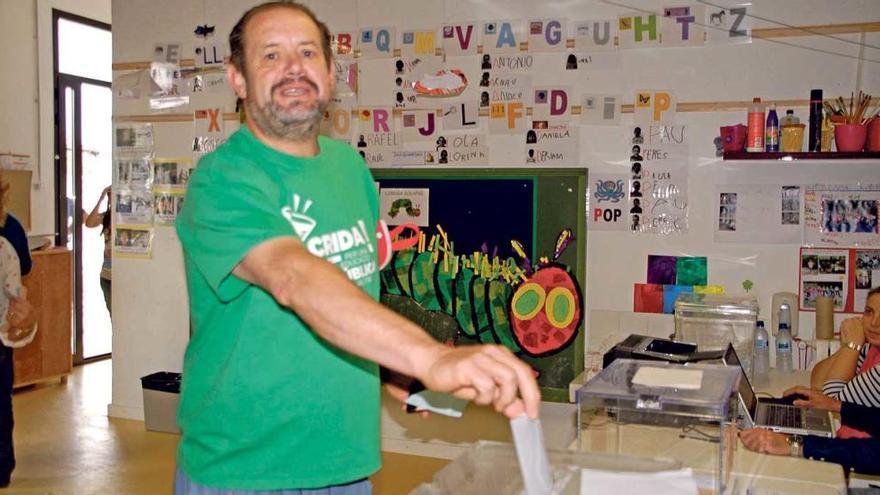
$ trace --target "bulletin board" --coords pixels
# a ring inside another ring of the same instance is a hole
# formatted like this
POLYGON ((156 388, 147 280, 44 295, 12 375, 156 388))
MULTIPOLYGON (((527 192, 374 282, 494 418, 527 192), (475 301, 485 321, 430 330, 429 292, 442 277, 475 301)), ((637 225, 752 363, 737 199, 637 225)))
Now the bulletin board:
MULTIPOLYGON (((390 293, 387 289, 392 283, 388 273, 383 272, 383 303, 425 328, 437 339, 463 345, 494 342, 507 346, 539 372, 538 380, 544 400, 567 401, 569 383, 583 370, 584 334, 583 301, 586 276, 586 169, 545 169, 535 170, 492 168, 488 169, 372 169, 380 194, 380 215, 391 227, 403 223, 417 223, 427 239, 440 236, 440 229, 453 244, 456 255, 472 256, 476 251, 492 259, 523 261, 511 245, 511 240, 517 240, 531 263, 537 266, 541 257, 553 258, 561 231, 571 229, 571 242, 554 262, 567 268, 576 284, 581 312, 574 335, 562 347, 544 355, 533 355, 511 343, 509 336, 492 334, 468 335, 451 309, 429 308, 415 301, 418 297, 390 293)), ((416 257, 411 256, 403 263, 397 252, 386 270, 396 270, 404 279, 420 269, 416 257)), ((477 301, 478 296, 470 296, 475 298, 472 310, 476 321, 480 312, 496 314, 500 300, 488 298, 477 301)), ((439 290, 435 271, 434 286, 425 290, 439 290)), ((440 272, 442 261, 433 264, 440 272)), ((507 305, 513 296, 512 292, 507 295, 507 305)))

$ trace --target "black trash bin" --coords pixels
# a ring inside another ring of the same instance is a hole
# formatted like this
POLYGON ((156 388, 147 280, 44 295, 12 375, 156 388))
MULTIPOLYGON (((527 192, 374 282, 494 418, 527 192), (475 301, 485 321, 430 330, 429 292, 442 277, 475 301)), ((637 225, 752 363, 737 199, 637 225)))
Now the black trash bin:
POLYGON ((180 433, 176 419, 179 398, 181 374, 172 372, 157 372, 140 378, 142 383, 145 426, 147 430, 170 433, 180 433))

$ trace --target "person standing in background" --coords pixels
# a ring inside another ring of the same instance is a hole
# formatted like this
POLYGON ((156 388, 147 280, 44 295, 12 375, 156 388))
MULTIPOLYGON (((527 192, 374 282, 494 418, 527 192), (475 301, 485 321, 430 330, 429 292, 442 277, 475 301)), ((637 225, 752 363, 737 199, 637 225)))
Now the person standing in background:
MULTIPOLYGON (((7 487, 11 480, 11 475, 15 467, 15 460, 13 442, 13 418, 12 395, 14 376, 13 349, 0 343, 0 487, 7 487)), ((8 241, 14 249, 19 262, 20 276, 25 276, 31 271, 32 263, 25 230, 17 219, 6 211, 6 201, 9 187, 0 171, 0 236, 8 241)), ((6 320, 13 329, 33 326, 36 318, 35 311, 23 294, 22 296, 10 300, 6 320)))
POLYGON ((108 313, 112 314, 112 306, 111 302, 112 294, 111 288, 112 274, 112 235, 111 220, 112 214, 111 210, 112 198, 111 186, 107 186, 102 192, 91 212, 83 217, 83 224, 89 228, 93 228, 101 226, 101 234, 104 239, 104 251, 103 262, 100 277, 100 284, 104 297, 108 313), (101 207, 106 196, 107 202, 107 207, 101 212, 101 207))

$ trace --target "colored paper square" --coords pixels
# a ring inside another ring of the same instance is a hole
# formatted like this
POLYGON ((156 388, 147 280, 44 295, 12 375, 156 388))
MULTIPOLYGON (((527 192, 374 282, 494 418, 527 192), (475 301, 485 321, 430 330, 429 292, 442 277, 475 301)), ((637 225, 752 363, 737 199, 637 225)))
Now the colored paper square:
POLYGON ((662 285, 648 284, 634 284, 634 312, 651 313, 663 313, 663 301, 664 289, 662 285))
POLYGON ((674 303, 679 294, 684 293, 693 293, 693 286, 675 285, 663 285, 663 314, 674 314, 674 303))
POLYGON ((677 257, 671 256, 648 255, 647 284, 676 285, 677 257))
POLYGON ((694 287, 694 293, 703 294, 713 294, 720 295, 725 293, 725 287, 718 285, 699 285, 694 287))
POLYGON ((699 285, 703 286, 707 285, 707 257, 677 257, 676 280, 676 285, 691 285, 689 286, 699 285))

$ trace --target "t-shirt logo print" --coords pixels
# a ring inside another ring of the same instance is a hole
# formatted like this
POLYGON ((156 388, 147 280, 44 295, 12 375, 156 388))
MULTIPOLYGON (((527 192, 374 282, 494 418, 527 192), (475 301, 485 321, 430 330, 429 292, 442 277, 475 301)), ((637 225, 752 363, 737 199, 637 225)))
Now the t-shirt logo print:
POLYGON ((291 225, 298 236, 304 243, 307 239, 314 229, 316 225, 316 221, 306 213, 312 204, 312 200, 306 200, 302 205, 302 209, 300 209, 301 197, 297 194, 293 194, 293 206, 286 206, 282 208, 281 213, 291 225))

